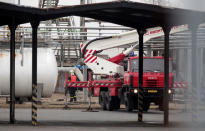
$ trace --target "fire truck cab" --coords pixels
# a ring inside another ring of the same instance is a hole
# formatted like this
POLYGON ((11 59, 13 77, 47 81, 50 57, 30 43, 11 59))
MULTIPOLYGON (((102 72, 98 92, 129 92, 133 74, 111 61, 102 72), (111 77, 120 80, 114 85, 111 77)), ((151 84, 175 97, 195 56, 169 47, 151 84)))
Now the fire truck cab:
MULTIPOLYGON (((136 56, 134 57, 130 57, 124 64, 125 71, 124 75, 122 79, 122 83, 123 83, 121 88, 112 88, 105 90, 101 90, 100 93, 99 102, 103 109, 106 110, 116 110, 120 108, 120 104, 124 104, 126 108, 127 111, 131 111, 134 109, 138 109, 138 57, 136 56), (117 92, 116 94, 112 93, 113 91, 117 92)), ((159 57, 144 57, 143 61, 143 90, 144 88, 143 97, 143 109, 144 111, 148 111, 151 103, 158 105, 160 110, 163 110, 163 105, 164 73, 164 59, 165 58, 157 56, 159 57)), ((170 60, 170 71, 169 78, 170 76, 169 89, 169 93, 171 99, 173 92, 172 86, 173 88, 173 78, 174 74, 172 72, 172 61, 170 60)))

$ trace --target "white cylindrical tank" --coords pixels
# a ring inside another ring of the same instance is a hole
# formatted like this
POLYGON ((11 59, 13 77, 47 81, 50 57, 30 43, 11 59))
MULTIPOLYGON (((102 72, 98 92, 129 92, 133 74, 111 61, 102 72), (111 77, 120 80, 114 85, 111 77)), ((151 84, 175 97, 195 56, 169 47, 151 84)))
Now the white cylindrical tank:
MULTIPOLYGON (((48 48, 38 48, 38 52, 37 57, 38 58, 37 63, 37 83, 42 83, 43 85, 42 97, 50 97, 54 91, 55 89, 57 78, 57 74, 58 72, 56 59, 52 49, 48 48)), ((27 97, 31 96, 32 92, 32 49, 30 48, 24 48, 23 57, 19 50, 16 50, 15 59, 15 93, 16 97, 27 97), (21 63, 22 61, 23 59, 23 64, 21 63)), ((0 91, 1 95, 9 95, 10 89, 10 52, 5 50, 0 51, 0 91)))

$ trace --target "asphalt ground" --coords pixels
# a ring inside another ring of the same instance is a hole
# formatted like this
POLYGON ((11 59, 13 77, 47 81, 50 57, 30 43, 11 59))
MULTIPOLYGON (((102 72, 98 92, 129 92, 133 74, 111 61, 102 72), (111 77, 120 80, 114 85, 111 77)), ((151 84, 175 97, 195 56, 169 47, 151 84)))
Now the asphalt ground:
MULTIPOLYGON (((49 98, 41 98, 41 104, 38 105, 38 108, 45 109, 63 109, 65 106, 65 97, 63 93, 55 93, 49 98)), ((77 102, 73 103, 68 102, 68 104, 69 107, 73 109, 86 109, 88 107, 88 103, 84 103, 83 96, 82 92, 78 92, 77 95, 77 102)), ((175 101, 171 103, 170 103, 169 107, 171 108, 169 109, 175 109, 179 110, 180 109, 184 109, 185 107, 184 102, 175 101)), ((98 101, 98 97, 92 97, 91 99, 92 103, 92 107, 96 109, 100 109, 101 108, 98 101)), ((9 104, 7 103, 6 102, 6 98, 4 97, 0 97, 0 108, 9 108, 9 104)), ((31 102, 23 102, 25 103, 21 104, 16 103, 15 107, 18 108, 30 108, 31 106, 31 102)), ((151 109, 157 109, 158 111, 158 106, 151 105, 151 109)), ((123 105, 121 105, 121 108, 125 108, 125 106, 123 105)), ((68 101, 69 101, 70 98, 68 94, 68 101)), ((188 104, 189 108, 190 108, 190 103, 189 106, 188 104)), ((205 110, 205 105, 204 108, 205 110)))
POLYGON ((169 131, 205 131, 205 112, 201 110, 198 115, 198 122, 192 122, 191 112, 185 112, 181 110, 170 110, 170 122, 169 127, 163 127, 163 112, 155 110, 151 110, 143 115, 143 122, 141 123, 137 121, 137 111, 127 112, 123 109, 118 111, 104 111, 96 109, 97 112, 85 112, 85 109, 73 109, 69 110, 55 109, 38 109, 38 126, 34 127, 31 124, 31 109, 16 109, 15 113, 16 117, 16 124, 9 124, 9 109, 1 108, 0 111, 0 131, 34 131, 38 130, 49 131, 63 130, 70 131, 68 130, 77 131, 89 131, 93 130, 104 131, 112 130, 125 131, 137 130, 144 131, 160 131, 164 130, 169 131))
POLYGON ((137 111, 130 112, 126 112, 123 105, 120 111, 102 111, 98 103, 98 98, 94 97, 92 99, 92 106, 96 112, 85 112, 88 106, 87 103, 83 103, 82 95, 78 95, 78 103, 69 103, 68 105, 71 110, 64 110, 64 103, 65 103, 63 94, 55 94, 50 98, 42 98, 42 104, 38 105, 38 126, 34 128, 31 124, 31 102, 26 102, 23 104, 16 104, 16 109, 15 113, 16 117, 16 125, 9 124, 9 104, 5 103, 5 98, 0 98, 0 131, 33 131, 39 130, 50 131, 63 130, 86 131, 97 130, 101 131, 106 130, 116 130, 121 131, 127 130, 158 131, 164 130, 171 131, 205 131, 205 105, 199 106, 198 118, 197 122, 193 122, 192 119, 191 105, 189 104, 187 105, 187 112, 184 111, 185 107, 186 107, 184 103, 174 102, 170 103, 170 113, 169 117, 170 122, 169 127, 164 127, 163 122, 163 112, 159 111, 157 106, 152 105, 151 110, 143 115, 143 123, 139 123, 137 120, 137 111))

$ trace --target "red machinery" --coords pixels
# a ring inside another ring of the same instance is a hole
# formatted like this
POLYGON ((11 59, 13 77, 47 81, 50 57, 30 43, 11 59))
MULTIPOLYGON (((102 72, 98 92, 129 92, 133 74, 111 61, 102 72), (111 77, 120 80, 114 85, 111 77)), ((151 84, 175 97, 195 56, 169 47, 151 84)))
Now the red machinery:
MULTIPOLYGON (((125 104, 127 112, 128 111, 130 111, 134 109, 137 109, 138 101, 138 57, 131 57, 124 63, 124 67, 128 69, 125 72, 123 77, 113 76, 107 76, 103 79, 99 80, 93 80, 91 74, 92 76, 92 72, 89 73, 89 81, 80 82, 67 82, 67 87, 71 87, 88 88, 92 92, 93 96, 99 96, 99 103, 105 111, 106 110, 116 110, 120 108, 120 104, 125 104)), ((159 106, 162 111, 163 107, 163 96, 164 78, 163 67, 164 61, 163 57, 144 57, 144 72, 143 76, 144 98, 144 111, 148 110, 151 102, 153 102, 159 106)), ((169 92, 171 97, 173 91, 172 89, 173 85, 173 74, 171 71, 172 65, 170 61, 170 88, 169 92)))
MULTIPOLYGON (((116 110, 120 108, 120 104, 125 104, 127 110, 130 111, 137 108, 138 104, 138 57, 132 57, 126 58, 138 45, 138 43, 133 46, 120 54, 114 57, 107 60, 96 56, 97 53, 102 51, 108 49, 125 45, 130 43, 137 42, 138 35, 135 30, 134 31, 117 36, 113 37, 102 38, 90 41, 80 45, 84 60, 84 63, 90 68, 91 72, 89 72, 89 80, 87 81, 72 82, 66 81, 66 87, 71 87, 88 88, 92 92, 93 96, 99 96, 99 103, 103 109, 108 110, 116 110)), ((159 106, 162 111, 163 109, 163 98, 164 76, 164 61, 163 57, 144 57, 143 81, 144 93, 144 100, 143 107, 144 111, 148 110, 152 101, 159 106)), ((144 37, 145 42, 152 38, 155 38, 164 35, 161 28, 157 27, 148 30, 144 37)), ((172 88, 174 84, 172 69, 172 62, 170 59, 170 63, 169 84, 170 89, 169 91, 170 97, 173 92, 172 88)), ((175 27, 171 30, 170 34, 187 30, 187 26, 183 25, 181 26, 175 27)))

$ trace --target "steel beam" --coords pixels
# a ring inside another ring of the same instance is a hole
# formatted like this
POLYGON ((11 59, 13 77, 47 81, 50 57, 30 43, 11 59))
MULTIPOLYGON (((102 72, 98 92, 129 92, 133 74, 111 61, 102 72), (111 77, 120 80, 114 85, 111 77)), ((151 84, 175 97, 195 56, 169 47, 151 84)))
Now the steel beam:
POLYGON ((15 19, 13 19, 12 24, 9 25, 10 33, 10 123, 13 124, 15 123, 15 29, 16 31, 15 19))
POLYGON ((169 97, 168 91, 169 87, 169 35, 171 28, 172 27, 166 27, 168 26, 164 27, 163 26, 164 35, 165 33, 164 50, 164 85, 163 100, 164 116, 164 126, 168 126, 169 124, 169 99, 168 101, 169 97))
POLYGON ((137 32, 138 30, 139 40, 139 69, 138 74, 139 72, 138 84, 139 82, 138 87, 138 91, 139 89, 138 94, 138 121, 141 122, 143 121, 143 37, 146 32, 145 29, 138 29, 137 32))
POLYGON ((148 45, 147 48, 147 56, 150 57, 151 57, 152 52, 151 47, 151 45, 148 45))
POLYGON ((197 92, 197 86, 198 88, 197 84, 198 86, 197 82, 199 78, 198 75, 200 74, 197 74, 199 69, 198 68, 198 64, 199 64, 198 60, 197 51, 197 31, 198 25, 196 24, 194 24, 190 26, 192 37, 192 121, 195 122, 197 121, 197 97, 198 99, 197 92))
MULTIPOLYGON (((88 81, 88 69, 87 65, 84 65, 83 72, 83 79, 84 81, 88 81)), ((88 89, 87 88, 83 88, 83 102, 87 102, 87 97, 88 99, 87 95, 88 97, 88 89)))
POLYGON ((60 59, 60 66, 63 67, 64 65, 64 46, 62 42, 61 46, 60 59))
POLYGON ((39 21, 33 21, 32 23, 31 21, 32 31, 32 125, 35 126, 37 125, 37 30, 39 25, 39 21))

